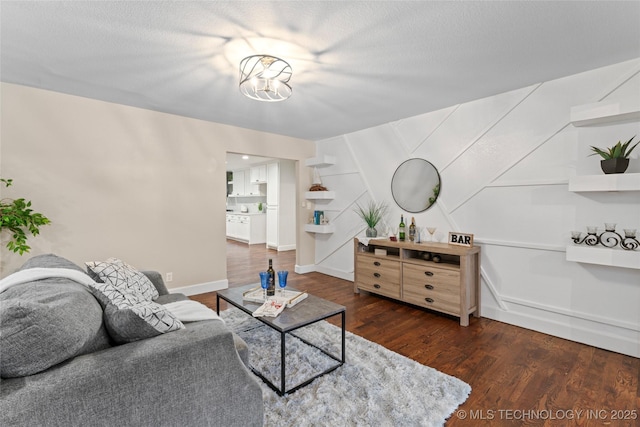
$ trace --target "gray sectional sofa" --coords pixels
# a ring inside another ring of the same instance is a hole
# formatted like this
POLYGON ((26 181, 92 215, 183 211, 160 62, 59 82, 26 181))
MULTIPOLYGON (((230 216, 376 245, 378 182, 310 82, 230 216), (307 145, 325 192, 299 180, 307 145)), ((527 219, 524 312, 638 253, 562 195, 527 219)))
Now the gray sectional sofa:
MULTIPOLYGON (((247 346, 219 320, 213 320, 185 323, 182 329, 123 344, 116 344, 105 326, 102 306, 86 286, 65 278, 53 277, 13 286, 0 293, 0 426, 257 426, 263 424, 263 403, 261 387, 246 366, 248 355, 247 346)), ((50 254, 31 258, 20 270, 42 267, 84 270, 66 259, 50 254)), ((180 294, 169 294, 159 273, 144 272, 159 292, 156 302, 166 303, 189 298, 180 294)))

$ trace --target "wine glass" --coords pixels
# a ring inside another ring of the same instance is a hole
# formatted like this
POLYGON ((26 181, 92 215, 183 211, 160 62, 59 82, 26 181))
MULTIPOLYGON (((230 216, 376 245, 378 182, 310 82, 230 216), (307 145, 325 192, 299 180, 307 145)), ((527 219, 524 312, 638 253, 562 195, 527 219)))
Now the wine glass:
POLYGON ((399 231, 399 228, 397 227, 393 227, 392 232, 393 233, 391 237, 390 235, 390 239, 391 241, 395 241, 397 240, 397 236, 399 231))
POLYGON ((435 227, 427 227, 427 231, 429 232, 430 236, 430 240, 433 241, 434 241, 434 234, 437 228, 435 227))
POLYGON ((278 271, 277 273, 279 282, 280 292, 281 297, 285 296, 284 295, 284 289, 287 285, 287 281, 288 271, 278 271))
POLYGON ((269 284, 269 276, 268 272, 264 271, 259 273, 261 282, 261 286, 263 290, 263 298, 266 302, 267 298, 267 291, 269 284))

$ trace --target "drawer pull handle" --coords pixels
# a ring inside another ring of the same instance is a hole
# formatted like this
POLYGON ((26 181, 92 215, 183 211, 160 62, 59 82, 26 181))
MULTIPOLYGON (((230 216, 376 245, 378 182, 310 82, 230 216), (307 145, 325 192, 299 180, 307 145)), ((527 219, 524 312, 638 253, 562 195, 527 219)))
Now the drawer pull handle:
POLYGON ((424 285, 426 289, 432 290, 434 289, 433 285, 427 284, 425 285, 424 285))
POLYGON ((375 287, 373 288, 380 289, 381 287, 381 285, 377 284, 372 285, 375 287))
POLYGON ((380 262, 376 261, 373 263, 375 266, 380 266, 381 265, 380 262))
POLYGON ((425 298, 425 301, 429 303, 433 303, 435 301, 431 298, 425 298))
POLYGON ((381 277, 380 273, 377 273, 377 272, 373 274, 375 276, 373 277, 379 278, 381 277))
POLYGON ((426 271, 425 274, 427 276, 433 276, 434 274, 434 273, 430 271, 426 271))

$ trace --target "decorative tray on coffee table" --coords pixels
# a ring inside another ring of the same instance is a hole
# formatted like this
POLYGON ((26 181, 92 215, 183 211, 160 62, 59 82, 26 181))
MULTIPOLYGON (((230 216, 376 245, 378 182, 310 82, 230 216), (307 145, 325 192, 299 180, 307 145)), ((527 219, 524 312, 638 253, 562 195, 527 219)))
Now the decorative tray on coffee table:
MULTIPOLYGON (((285 290, 276 290, 275 295, 267 297, 267 300, 271 300, 285 303, 287 307, 292 307, 307 298, 308 294, 305 292, 283 289, 285 290)), ((264 292, 262 288, 258 286, 243 293, 243 300, 259 303, 264 303, 264 292)))

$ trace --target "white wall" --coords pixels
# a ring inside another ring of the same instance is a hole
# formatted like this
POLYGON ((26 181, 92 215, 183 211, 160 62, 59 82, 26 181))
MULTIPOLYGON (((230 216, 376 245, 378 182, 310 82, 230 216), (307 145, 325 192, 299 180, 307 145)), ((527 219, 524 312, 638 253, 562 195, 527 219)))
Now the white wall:
MULTIPOLYGON (((397 225, 401 212, 390 194, 390 182, 396 167, 404 160, 415 157, 427 159, 439 169, 442 180, 441 193, 436 205, 424 213, 414 215, 418 226, 436 226, 445 237, 450 230, 473 233, 482 250, 482 310, 483 316, 634 356, 640 357, 640 270, 566 262, 564 250, 572 230, 585 230, 586 225, 618 222, 618 228, 640 228, 640 197, 638 192, 604 193, 573 193, 568 191, 568 178, 573 175, 599 173, 599 158, 589 156, 589 145, 608 146, 640 134, 640 122, 577 129, 569 123, 571 106, 601 101, 640 102, 640 59, 631 61, 528 87, 330 139, 317 142, 317 154, 335 155, 338 160, 336 165, 320 170, 324 185, 337 193, 336 199, 315 207, 329 213, 337 232, 316 239, 316 270, 342 277, 353 277, 353 237, 365 229, 353 211, 354 204, 371 199, 387 202, 391 209, 389 223, 397 225)), ((640 149, 636 149, 628 172, 640 172, 640 149)))
MULTIPOLYGON (((173 273, 173 282, 167 286, 202 292, 226 284, 226 249, 225 228, 226 172, 225 161, 227 151, 294 160, 298 168, 298 199, 310 185, 311 175, 303 160, 314 155, 315 145, 309 141, 260 132, 17 85, 1 83, 1 129, 0 172, 3 178, 14 178, 14 186, 0 191, 0 197, 23 197, 32 200, 34 209, 50 217, 52 224, 42 228, 40 235, 27 241, 32 247, 31 255, 53 252, 80 264, 86 261, 118 257, 137 267, 173 273)), ((21 256, 5 249, 7 235, 3 233, 0 250, 0 276, 4 277, 25 262, 29 255, 21 256)), ((301 232, 297 246, 297 263, 310 264, 313 259, 313 240, 301 232)), ((307 211, 300 207, 297 221, 306 221, 307 211)))

